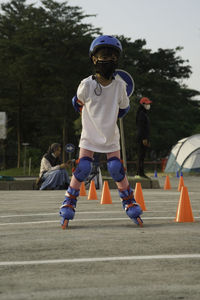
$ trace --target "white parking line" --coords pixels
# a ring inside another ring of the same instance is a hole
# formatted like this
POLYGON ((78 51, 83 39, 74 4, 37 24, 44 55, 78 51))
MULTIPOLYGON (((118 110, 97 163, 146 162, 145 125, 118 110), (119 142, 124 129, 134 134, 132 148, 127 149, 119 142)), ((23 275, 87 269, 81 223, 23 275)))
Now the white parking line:
MULTIPOLYGON (((44 216, 48 216, 55 215, 59 216, 59 213, 57 212, 55 213, 47 213, 29 214, 21 214, 15 215, 17 214, 11 215, 4 215, 0 216, 0 218, 16 218, 21 217, 19 218, 26 217, 31 217, 44 216)), ((123 211, 92 211, 78 212, 77 210, 76 215, 87 214, 91 214, 89 215, 96 214, 123 214, 123 211)), ((145 211, 145 213, 151 213, 164 212, 162 213, 170 212, 174 212, 174 210, 166 210, 164 211, 145 211)))
POLYGON ((43 216, 58 215, 60 214, 57 212, 55 213, 40 213, 36 214, 38 213, 34 214, 25 214, 5 215, 0 216, 0 218, 6 218, 21 217, 32 217, 43 216))
MULTIPOLYGON (((59 223, 59 218, 58 220, 54 220, 38 221, 17 222, 9 223, 11 222, 4 223, 0 223, 0 226, 18 225, 25 225, 38 224, 55 223, 59 223)), ((98 218, 92 219, 94 218, 84 219, 76 219, 72 221, 74 222, 87 222, 104 221, 116 221, 125 220, 130 221, 130 219, 126 217, 121 217, 119 218, 98 218)), ((174 217, 142 217, 143 220, 171 220, 175 219, 175 215, 174 217)), ((194 219, 200 219, 200 217, 194 217, 194 219)))
POLYGON ((90 263, 101 262, 116 261, 120 261, 129 260, 127 261, 136 260, 159 260, 180 259, 200 259, 200 254, 196 253, 198 254, 181 254, 175 255, 177 254, 161 255, 152 255, 134 256, 104 257, 99 257, 93 258, 95 257, 87 258, 82 258, 62 259, 43 260, 25 261, 14 261, 0 262, 0 266, 6 266, 27 265, 42 265, 46 264, 71 263, 90 263))
MULTIPOLYGON (((53 212, 55 213, 44 213, 26 214, 22 214, 4 215, 0 216, 0 218, 14 218, 31 217, 44 216, 48 216, 55 215, 59 216, 59 213, 57 212, 53 212)), ((91 214, 89 215, 96 214, 123 214, 124 212, 120 210, 121 211, 109 211, 105 210, 107 211, 86 211, 82 212, 80 211, 76 211, 76 215, 87 214, 91 214)), ((145 211, 145 214, 150 213, 167 213, 171 212, 174 213, 175 209, 171 210, 149 210, 145 211)), ((200 210, 191 210, 194 212, 199 212, 200 210)))

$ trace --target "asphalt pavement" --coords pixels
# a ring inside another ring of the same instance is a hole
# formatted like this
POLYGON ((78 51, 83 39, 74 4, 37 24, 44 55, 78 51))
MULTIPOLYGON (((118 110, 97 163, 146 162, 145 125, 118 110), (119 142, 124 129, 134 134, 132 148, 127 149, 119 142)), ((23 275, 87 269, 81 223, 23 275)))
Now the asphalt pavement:
POLYGON ((59 299, 126 300, 126 299, 155 300, 175 299, 196 300, 200 298, 200 176, 184 176, 184 183, 187 187, 193 215, 196 222, 176 223, 175 219, 180 195, 178 188, 179 178, 170 177, 171 189, 163 190, 165 177, 159 177, 160 189, 142 189, 145 203, 147 209, 143 214, 144 227, 139 228, 125 215, 116 189, 110 189, 112 204, 101 205, 102 190, 97 190, 98 200, 88 200, 86 196, 81 196, 78 202, 75 219, 71 221, 67 230, 62 230, 60 226, 59 208, 64 198, 64 191, 11 190, 0 190, 0 300, 59 299))

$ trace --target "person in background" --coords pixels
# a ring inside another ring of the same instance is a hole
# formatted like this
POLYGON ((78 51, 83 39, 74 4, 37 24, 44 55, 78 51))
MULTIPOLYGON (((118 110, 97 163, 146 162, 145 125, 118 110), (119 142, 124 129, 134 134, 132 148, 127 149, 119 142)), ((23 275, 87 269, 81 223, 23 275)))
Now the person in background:
POLYGON ((150 146, 150 121, 147 113, 151 106, 152 101, 148 98, 144 97, 140 99, 140 104, 136 114, 136 119, 137 135, 136 139, 137 143, 137 168, 136 177, 139 178, 137 177, 150 178, 145 174, 144 169, 144 161, 146 154, 147 150, 150 146))
POLYGON ((42 158, 40 168, 39 178, 41 183, 40 190, 57 190, 64 189, 68 188, 70 180, 67 172, 66 169, 69 166, 70 162, 64 163, 61 162, 61 145, 58 143, 53 143, 49 148, 47 152, 42 158))

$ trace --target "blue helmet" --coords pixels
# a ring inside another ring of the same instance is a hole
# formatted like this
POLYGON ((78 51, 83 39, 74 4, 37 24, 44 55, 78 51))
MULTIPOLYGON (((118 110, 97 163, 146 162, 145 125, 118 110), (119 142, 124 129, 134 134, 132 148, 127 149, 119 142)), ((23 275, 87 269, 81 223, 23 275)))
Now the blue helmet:
POLYGON ((113 48, 117 50, 119 53, 119 55, 122 51, 122 46, 119 40, 116 38, 112 36, 106 35, 102 35, 93 40, 93 41, 90 46, 89 53, 90 58, 94 55, 98 48, 107 47, 113 48))

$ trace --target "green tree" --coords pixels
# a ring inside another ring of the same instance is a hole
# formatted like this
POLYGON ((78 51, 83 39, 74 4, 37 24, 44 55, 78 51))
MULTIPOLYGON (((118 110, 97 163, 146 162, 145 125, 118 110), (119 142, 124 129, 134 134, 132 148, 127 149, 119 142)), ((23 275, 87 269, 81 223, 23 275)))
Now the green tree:
POLYGON ((159 49, 155 52, 145 48, 146 44, 146 40, 137 40, 133 42, 123 37, 120 37, 124 50, 124 54, 121 63, 122 68, 128 71, 133 76, 135 83, 135 92, 131 99, 132 106, 131 110, 126 118, 125 125, 126 133, 127 131, 131 137, 126 139, 129 159, 137 152, 134 145, 135 137, 135 115, 138 105, 139 99, 143 96, 149 97, 153 102, 152 109, 150 113, 151 125, 151 132, 152 148, 158 157, 165 156, 178 139, 191 135, 196 132, 200 119, 199 101, 193 101, 194 97, 200 95, 199 91, 188 89, 181 81, 190 77, 192 68, 188 65, 188 61, 183 60, 178 54, 182 49, 180 46, 175 49, 159 49))
POLYGON ((22 141, 26 141, 33 145, 43 149, 51 142, 57 140, 65 142, 73 137, 72 122, 74 114, 71 104, 71 100, 76 88, 76 84, 81 76, 88 74, 87 54, 89 45, 93 34, 98 33, 100 29, 95 29, 89 24, 84 24, 83 21, 86 16, 79 7, 72 7, 67 5, 67 2, 63 3, 59 3, 49 0, 42 1, 41 7, 35 7, 31 4, 27 5, 25 0, 14 0, 1 5, 2 11, 0 18, 0 64, 1 90, 0 94, 2 109, 6 110, 8 114, 10 131, 9 138, 15 140, 18 146, 18 168, 20 164, 20 146, 22 141))
MULTIPOLYGON (((1 5, 0 18, 0 101, 1 111, 6 111, 8 116, 8 135, 6 152, 15 158, 20 166, 21 142, 29 142, 35 154, 34 162, 39 149, 42 154, 51 142, 60 141, 63 145, 68 142, 78 144, 80 121, 79 115, 75 113, 71 103, 72 98, 76 92, 79 82, 92 72, 91 66, 88 55, 89 46, 95 35, 100 34, 100 29, 83 22, 89 16, 82 13, 82 8, 75 6, 69 6, 67 2, 61 3, 51 0, 44 0, 38 8, 32 4, 27 5, 25 0, 13 0, 1 5)), ((133 76, 135 83, 135 92, 131 99, 131 110, 124 120, 127 154, 128 160, 135 159, 135 114, 140 97, 146 96, 153 100, 152 110, 150 114, 152 147, 159 157, 165 155, 178 139, 198 132, 200 116, 198 102, 192 100, 195 96, 200 95, 199 91, 191 90, 182 84, 182 80, 191 76, 191 66, 178 55, 182 48, 170 49, 159 49, 155 53, 146 48, 146 41, 141 39, 132 42, 130 38, 119 36, 124 49, 119 67, 129 72, 133 76)))

